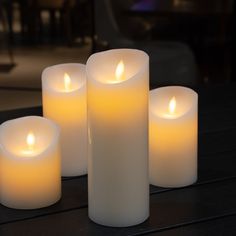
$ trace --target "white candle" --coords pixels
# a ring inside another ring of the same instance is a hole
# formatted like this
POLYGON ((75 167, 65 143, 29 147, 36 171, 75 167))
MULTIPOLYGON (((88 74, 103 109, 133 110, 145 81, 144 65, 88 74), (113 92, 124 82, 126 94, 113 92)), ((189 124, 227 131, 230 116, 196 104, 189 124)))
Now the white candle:
POLYGON ((60 158, 59 135, 59 127, 51 121, 41 117, 30 116, 7 121, 0 126, 0 203, 8 207, 19 209, 34 209, 48 206, 58 201, 61 196, 61 171, 60 158))
POLYGON ((89 133, 88 180, 89 182, 89 217, 97 223, 108 226, 121 227, 134 225, 143 222, 149 215, 149 194, 148 171, 148 94, 149 72, 149 58, 147 54, 139 50, 117 49, 94 54, 88 60, 86 69, 88 78, 88 111, 89 133))
POLYGON ((156 89, 150 92, 149 130, 149 160, 150 182, 151 184, 163 187, 180 187, 192 184, 197 180, 197 148, 198 126, 198 97, 197 93, 190 89, 185 87, 175 86, 169 86, 156 89))
POLYGON ((62 162, 62 176, 73 176, 87 174, 87 113, 86 90, 86 86, 85 65, 79 64, 62 64, 46 68, 43 72, 42 76, 43 98, 43 112, 44 116, 51 119, 57 123, 61 128, 62 162))

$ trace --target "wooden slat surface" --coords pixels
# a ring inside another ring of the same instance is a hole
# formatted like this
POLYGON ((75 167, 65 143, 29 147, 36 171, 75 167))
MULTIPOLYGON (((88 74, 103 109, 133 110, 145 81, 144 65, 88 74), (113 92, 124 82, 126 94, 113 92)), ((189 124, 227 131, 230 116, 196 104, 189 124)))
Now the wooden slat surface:
POLYGON ((3 235, 7 233, 10 235, 16 232, 22 232, 25 234, 37 235, 40 231, 45 233, 41 235, 59 235, 63 232, 67 232, 70 235, 78 235, 82 232, 86 235, 130 235, 165 230, 179 226, 196 223, 200 221, 208 220, 230 215, 236 215, 235 189, 233 194, 232 192, 235 187, 235 179, 226 181, 180 189, 157 194, 152 194, 150 200, 150 218, 144 223, 134 227, 120 228, 111 228, 98 225, 90 221, 87 216, 87 208, 83 208, 37 218, 3 225, 0 228, 0 234, 3 235), (225 201, 225 196, 227 196, 227 201, 225 201))
POLYGON ((147 235, 154 236, 174 236, 178 235, 185 236, 191 236, 200 235, 205 236, 205 235, 209 236, 216 235, 220 235, 225 236, 223 235, 231 236, 229 235, 234 236, 236 231, 236 223, 235 225, 236 219, 236 215, 231 215, 233 216, 223 216, 218 218, 214 220, 207 220, 203 222, 199 222, 197 223, 179 227, 167 230, 160 232, 155 232, 147 235))
MULTIPOLYGON (((199 95, 199 177, 197 183, 188 187, 176 189, 168 189, 150 186, 150 218, 144 223, 134 227, 122 228, 112 228, 100 226, 90 221, 87 215, 87 176, 63 179, 62 183, 63 189, 63 196, 60 202, 50 207, 44 209, 27 211, 13 210, 0 205, 0 236, 9 235, 140 235, 144 234, 155 235, 225 235, 224 232, 228 235, 236 235, 236 228, 234 222, 236 222, 236 124, 235 101, 236 103, 236 86, 218 87, 198 89, 199 95)), ((35 108, 0 113, 0 123, 8 119, 30 114, 39 115, 42 113, 41 108, 35 108)))

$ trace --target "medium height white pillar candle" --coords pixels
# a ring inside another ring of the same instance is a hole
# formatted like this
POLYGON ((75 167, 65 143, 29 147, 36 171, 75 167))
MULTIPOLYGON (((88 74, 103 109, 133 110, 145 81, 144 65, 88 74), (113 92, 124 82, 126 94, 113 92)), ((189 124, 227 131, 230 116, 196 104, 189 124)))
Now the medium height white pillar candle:
POLYGON ((43 98, 43 112, 44 116, 53 120, 60 126, 61 130, 62 161, 62 176, 73 176, 87 174, 87 113, 86 90, 86 86, 85 65, 79 64, 62 64, 49 67, 44 70, 42 76, 43 98))
POLYGON ((41 117, 30 116, 7 121, 0 126, 0 203, 8 207, 20 209, 34 209, 48 206, 58 201, 61 196, 61 165, 59 139, 59 127, 51 121, 41 117))
POLYGON ((163 187, 180 187, 192 184, 197 180, 197 149, 198 127, 198 94, 189 88, 178 86, 170 86, 156 89, 150 92, 149 130, 149 156, 150 184, 157 185, 163 187))
POLYGON ((97 223, 108 226, 121 227, 134 225, 143 222, 149 215, 149 194, 148 171, 148 95, 149 73, 149 58, 147 54, 139 50, 119 49, 93 54, 88 60, 86 69, 88 80, 88 111, 89 133, 88 182, 89 180, 89 217, 97 223))

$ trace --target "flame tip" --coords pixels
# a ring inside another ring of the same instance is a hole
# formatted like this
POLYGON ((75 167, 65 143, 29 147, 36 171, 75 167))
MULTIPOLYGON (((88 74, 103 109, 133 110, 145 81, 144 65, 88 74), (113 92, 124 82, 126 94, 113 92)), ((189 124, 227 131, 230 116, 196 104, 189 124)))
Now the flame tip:
POLYGON ((34 146, 35 142, 35 136, 33 132, 31 131, 30 131, 27 136, 26 138, 26 142, 29 148, 32 148, 34 146))
POLYGON ((169 113, 172 114, 175 112, 176 106, 176 99, 174 95, 169 102, 169 108, 168 106, 169 110, 169 113))
POLYGON ((67 75, 69 74, 65 72, 64 75, 64 86, 66 91, 69 91, 70 89, 71 79, 69 75, 67 75))
POLYGON ((124 64, 123 60, 120 60, 120 61, 117 65, 115 73, 117 81, 118 80, 122 80, 122 78, 124 74, 124 64))

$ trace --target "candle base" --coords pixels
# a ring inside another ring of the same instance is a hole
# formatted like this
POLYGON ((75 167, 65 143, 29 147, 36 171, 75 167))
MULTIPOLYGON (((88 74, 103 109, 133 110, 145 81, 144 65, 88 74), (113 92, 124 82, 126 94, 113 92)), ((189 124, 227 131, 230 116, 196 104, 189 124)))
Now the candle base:
POLYGON ((108 227, 129 227, 141 224, 149 218, 149 212, 148 214, 142 217, 131 220, 128 222, 124 220, 116 221, 112 221, 111 218, 110 218, 106 220, 99 218, 99 219, 94 217, 89 214, 89 216, 90 220, 97 224, 108 227))
POLYGON ((61 198, 61 194, 59 197, 50 201, 44 203, 38 204, 34 203, 30 204, 28 202, 24 204, 20 203, 16 204, 18 203, 14 203, 6 201, 5 201, 1 199, 1 204, 6 207, 8 208, 20 210, 34 210, 48 207, 53 205, 59 202, 61 198))
POLYGON ((176 182, 171 181, 167 182, 169 181, 156 181, 158 180, 154 181, 150 180, 150 184, 156 186, 166 188, 179 188, 188 186, 193 184, 197 182, 197 176, 192 179, 191 179, 184 181, 174 181, 176 182))
POLYGON ((62 169, 62 177, 75 177, 87 175, 87 169, 83 170, 77 171, 79 170, 71 171, 63 171, 62 169))

